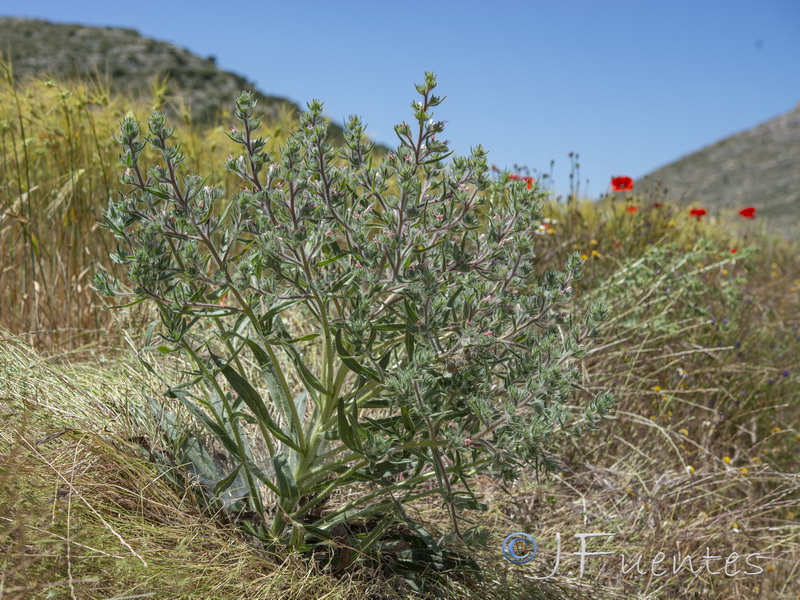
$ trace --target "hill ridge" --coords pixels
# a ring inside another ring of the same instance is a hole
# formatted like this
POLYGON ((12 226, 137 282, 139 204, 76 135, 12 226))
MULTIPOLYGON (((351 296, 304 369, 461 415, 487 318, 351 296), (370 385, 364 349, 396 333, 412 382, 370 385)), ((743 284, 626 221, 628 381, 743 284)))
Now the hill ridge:
POLYGON ((656 169, 641 179, 639 189, 646 191, 659 185, 667 189, 670 198, 706 207, 737 210, 750 205, 757 207, 759 217, 768 217, 776 227, 785 231, 797 225, 800 214, 800 101, 794 108, 748 129, 731 135, 687 154, 670 163, 656 169))
MULTIPOLYGON (((193 120, 199 123, 211 123, 217 119, 221 110, 231 111, 236 95, 243 89, 253 90, 258 100, 258 108, 268 121, 276 120, 284 112, 294 115, 303 110, 298 104, 284 97, 266 94, 257 89, 254 83, 242 75, 218 67, 214 56, 204 58, 171 42, 154 39, 143 35, 135 29, 50 22, 46 20, 18 17, 0 17, 0 55, 11 59, 15 77, 43 75, 59 78, 106 75, 111 89, 119 92, 139 95, 149 90, 154 77, 168 76, 167 84, 170 94, 176 98, 169 103, 171 110, 178 114, 176 101, 179 96, 190 106, 193 120)), ((342 140, 343 128, 332 120, 329 131, 334 139, 342 140)))

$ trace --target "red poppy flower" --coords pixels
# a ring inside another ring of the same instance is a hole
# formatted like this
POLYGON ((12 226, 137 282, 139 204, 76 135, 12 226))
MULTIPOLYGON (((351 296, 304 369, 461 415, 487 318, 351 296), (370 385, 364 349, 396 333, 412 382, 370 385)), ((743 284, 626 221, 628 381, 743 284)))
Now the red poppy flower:
POLYGON ((638 207, 636 206, 631 206, 633 205, 629 206, 626 206, 626 212, 633 214, 634 214, 638 211, 638 207))
POLYGON ((621 177, 616 177, 612 178, 611 183, 611 188, 613 192, 629 191, 633 190, 634 184, 633 179, 629 177, 623 176, 621 177))
POLYGON ((739 211, 739 214, 742 218, 755 219, 756 208, 751 206, 743 209, 739 211))
POLYGON ((512 174, 508 176, 510 180, 521 180, 527 182, 527 189, 531 190, 534 182, 534 177, 524 177, 516 174, 512 174))
POLYGON ((696 217, 698 221, 700 221, 702 217, 706 215, 707 213, 705 209, 691 209, 690 212, 690 216, 696 217))
POLYGON ((736 248, 732 248, 730 252, 733 254, 734 254, 739 250, 736 248))

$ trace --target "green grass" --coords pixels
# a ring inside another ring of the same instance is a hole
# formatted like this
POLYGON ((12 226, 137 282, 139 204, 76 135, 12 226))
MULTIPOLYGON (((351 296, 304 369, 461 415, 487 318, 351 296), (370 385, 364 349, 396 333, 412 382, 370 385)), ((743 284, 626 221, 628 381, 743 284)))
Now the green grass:
MULTIPOLYGON (((795 599, 800 593, 800 472, 796 449, 800 443, 800 300, 800 272, 796 249, 758 223, 720 219, 696 222, 675 206, 653 207, 653 198, 640 197, 636 214, 626 213, 622 201, 546 205, 552 231, 536 237, 542 269, 576 250, 587 256, 587 274, 577 286, 577 302, 585 305, 600 297, 610 304, 612 319, 600 344, 582 361, 584 389, 575 396, 580 403, 609 388, 620 400, 614 418, 579 440, 566 440, 559 451, 563 471, 542 482, 529 472, 511 487, 485 477, 477 483, 489 510, 472 516, 491 533, 490 543, 474 555, 485 571, 484 583, 452 573, 442 593, 448 598, 746 598, 795 599), (761 552, 765 571, 759 576, 730 578, 705 572, 654 577, 620 574, 618 553, 648 561, 663 551, 669 559, 678 549, 701 557, 707 546, 719 554, 761 552), (568 580, 565 573, 576 570, 574 534, 595 531, 615 534, 590 549, 616 551, 615 558, 590 560, 584 580, 568 580), (499 555, 502 538, 514 531, 529 531, 540 543, 539 557, 530 565, 512 566, 499 555), (554 556, 556 531, 563 534, 562 566, 557 578, 539 583, 527 577, 547 575, 554 556)), ((220 517, 198 511, 190 493, 179 495, 151 462, 147 448, 158 444, 158 425, 148 420, 142 392, 159 397, 159 389, 140 371, 123 339, 136 340, 148 318, 147 311, 103 312, 83 272, 105 256, 109 241, 94 224, 109 194, 116 192, 116 151, 108 134, 129 107, 144 116, 147 104, 134 106, 89 87, 44 86, 41 82, 18 88, 0 86, 0 186, 4 215, 0 231, 0 413, 0 598, 411 598, 416 596, 386 571, 355 570, 342 576, 306 564, 299 555, 276 555, 259 550, 220 517)), ((221 129, 195 130, 185 124, 181 136, 199 172, 210 172, 228 152, 221 129)), ((435 499, 412 508, 430 530, 447 529, 447 516, 435 499)))

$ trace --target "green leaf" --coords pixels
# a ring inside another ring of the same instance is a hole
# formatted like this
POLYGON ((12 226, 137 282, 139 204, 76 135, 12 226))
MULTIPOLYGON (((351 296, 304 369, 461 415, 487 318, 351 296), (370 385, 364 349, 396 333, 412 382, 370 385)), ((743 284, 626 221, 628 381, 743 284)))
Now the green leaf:
POLYGON ((290 436, 285 433, 271 417, 268 410, 261 397, 248 381, 229 365, 222 365, 220 358, 212 354, 212 357, 217 364, 226 379, 234 390, 250 409, 259 420, 279 440, 296 451, 301 452, 301 448, 290 436))
POLYGON ((340 253, 333 257, 322 261, 316 264, 316 267, 320 267, 327 266, 327 265, 339 260, 340 259, 345 256, 347 256, 347 253, 340 253))
POLYGON ((241 462, 240 464, 233 469, 229 475, 222 479, 214 486, 213 491, 214 495, 219 496, 229 488, 233 483, 237 477, 238 473, 242 466, 241 462))
POLYGON ((298 500, 300 495, 296 482, 292 473, 285 455, 282 452, 273 458, 273 463, 280 493, 280 499, 293 503, 298 500))
POLYGON ((359 436, 354 434, 354 429, 348 420, 345 408, 345 404, 343 399, 339 397, 337 405, 337 420, 339 436, 341 440, 350 450, 360 453, 362 450, 359 436))
POLYGON ((341 337, 341 330, 337 330, 336 333, 335 338, 337 354, 342 361, 351 371, 375 381, 381 382, 381 379, 377 372, 361 364, 350 355, 344 346, 341 337))
POLYGON ((375 544, 394 521, 391 517, 391 515, 386 515, 381 520, 358 544, 355 548, 360 552, 366 552, 375 544))

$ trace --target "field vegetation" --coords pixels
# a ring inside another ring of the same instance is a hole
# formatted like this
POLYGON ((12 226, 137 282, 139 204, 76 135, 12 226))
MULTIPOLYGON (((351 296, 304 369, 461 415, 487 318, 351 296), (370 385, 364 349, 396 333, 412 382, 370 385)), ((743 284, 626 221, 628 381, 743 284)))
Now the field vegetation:
MULTIPOLYGON (((575 286, 574 308, 581 312, 600 299, 611 308, 601 341, 581 360, 582 388, 592 394, 611 389, 618 401, 612 418, 580 439, 564 438, 556 448, 561 470, 544 478, 527 472, 511 485, 483 476, 473 484, 487 510, 471 515, 491 535, 483 547, 470 550, 483 573, 432 573, 426 594, 452 598, 579 598, 794 599, 800 595, 800 399, 800 267, 797 248, 757 221, 710 214, 701 219, 653 194, 626 191, 592 204, 577 198, 546 202, 543 224, 531 233, 542 270, 564 263, 575 250, 585 256, 585 275, 575 286), (672 572, 672 556, 691 554, 699 565, 705 552, 715 556, 758 554, 759 574, 726 576, 723 558, 696 572, 672 572), (538 542, 536 561, 512 566, 499 552, 504 537, 519 530, 530 533, 538 542), (584 577, 578 576, 577 533, 610 533, 591 542, 590 549, 614 554, 588 560, 584 577), (629 564, 640 554, 643 573, 621 571, 621 554, 629 564), (559 573, 546 580, 556 557, 558 532, 563 546, 559 573), (650 562, 663 552, 666 574, 655 576, 650 562)), ((264 551, 223 514, 201 510, 196 493, 176 490, 154 458, 163 451, 163 423, 154 419, 147 397, 160 398, 164 391, 133 356, 155 314, 143 305, 113 311, 88 285, 98 266, 117 273, 108 257, 115 243, 97 221, 121 188, 118 146, 110 134, 129 111, 141 122, 164 102, 157 83, 148 98, 132 102, 91 81, 17 80, 8 67, 0 84, 0 417, 0 598, 307 598, 423 598, 386 565, 337 570, 307 561, 303 553, 264 551)), ((242 184, 220 166, 233 148, 225 133, 231 123, 199 127, 178 115, 177 132, 193 172, 213 174, 209 184, 235 190, 242 184)), ((431 531, 446 530, 450 518, 434 495, 413 504, 414 516, 431 531)), ((296 124, 289 115, 265 124, 269 150, 276 153, 296 124)), ((162 368, 178 373, 186 367, 177 358, 162 368)))

